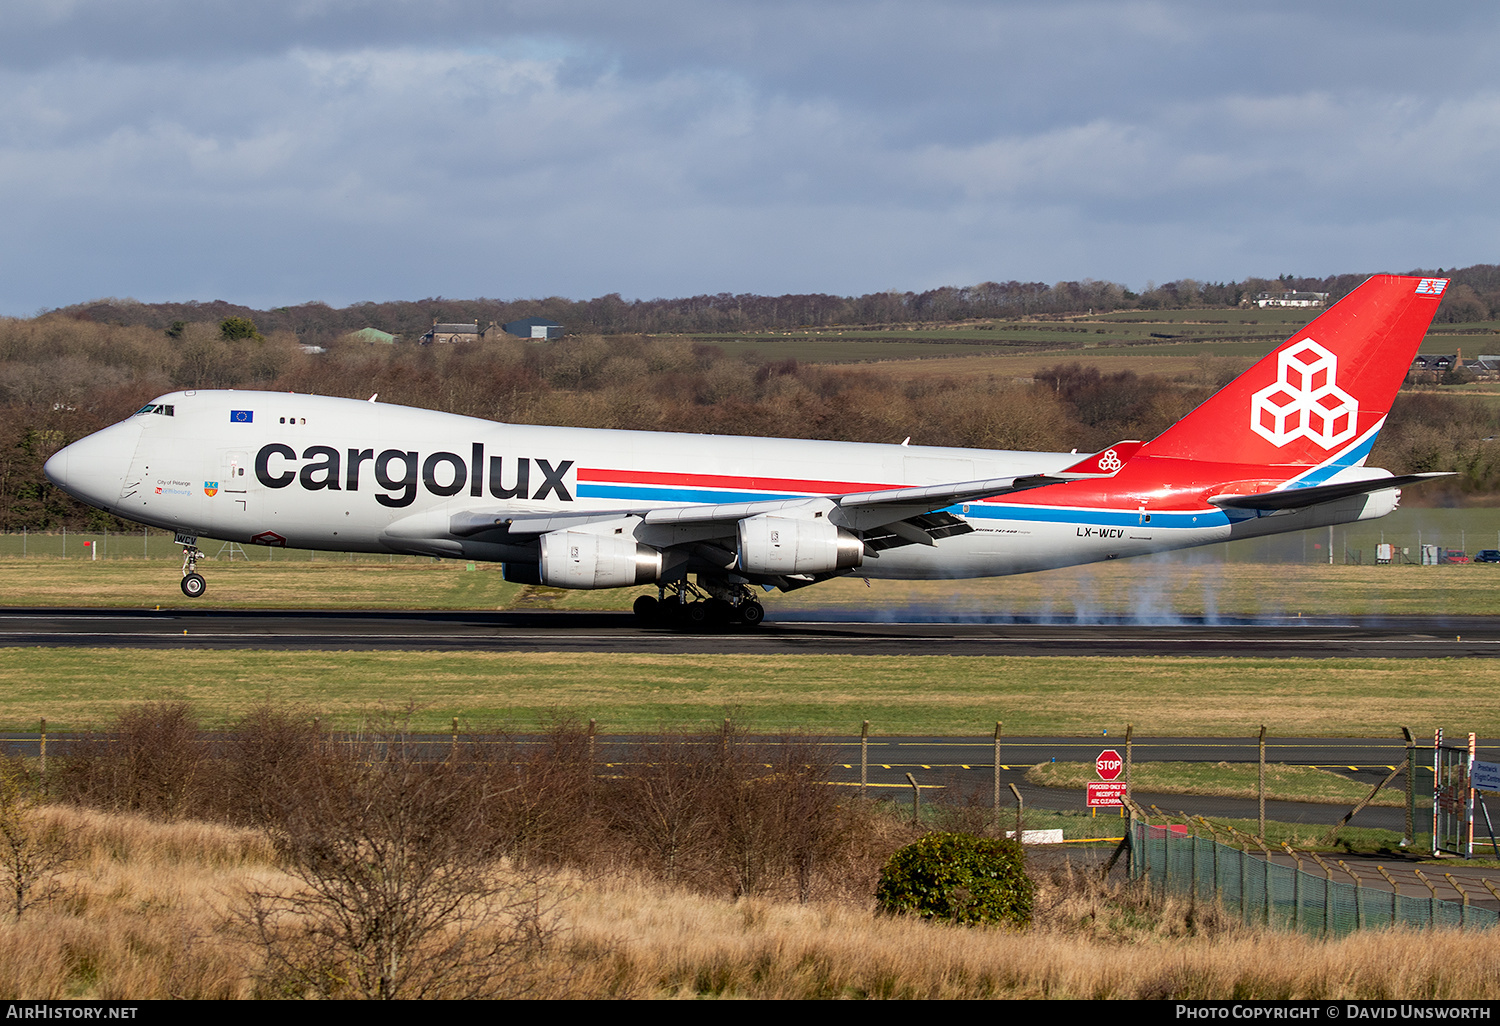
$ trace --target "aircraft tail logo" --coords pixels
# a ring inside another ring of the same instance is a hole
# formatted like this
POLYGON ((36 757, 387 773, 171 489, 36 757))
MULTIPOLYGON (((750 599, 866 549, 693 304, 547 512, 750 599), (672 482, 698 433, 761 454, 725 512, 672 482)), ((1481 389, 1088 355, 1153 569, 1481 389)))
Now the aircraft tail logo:
POLYGON ((1253 431, 1279 448, 1299 438, 1307 438, 1326 451, 1354 436, 1359 408, 1357 401, 1336 384, 1338 357, 1309 337, 1278 353, 1278 381, 1253 394, 1249 424, 1253 431))

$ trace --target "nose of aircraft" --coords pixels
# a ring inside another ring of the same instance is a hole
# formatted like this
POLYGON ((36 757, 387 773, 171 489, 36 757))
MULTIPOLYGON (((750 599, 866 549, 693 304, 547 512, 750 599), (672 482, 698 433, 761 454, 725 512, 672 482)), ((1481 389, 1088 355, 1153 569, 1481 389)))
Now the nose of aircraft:
POLYGON ((43 469, 48 480, 74 497, 97 507, 112 507, 118 503, 125 477, 131 466, 140 432, 139 425, 128 420, 87 436, 65 447, 46 461, 43 469))

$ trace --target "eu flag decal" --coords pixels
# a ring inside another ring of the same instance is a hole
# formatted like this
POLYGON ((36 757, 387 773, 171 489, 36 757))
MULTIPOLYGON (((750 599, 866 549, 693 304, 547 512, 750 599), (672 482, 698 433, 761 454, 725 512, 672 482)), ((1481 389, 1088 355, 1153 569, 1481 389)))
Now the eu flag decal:
POLYGON ((253 411, 245 410, 232 410, 229 415, 231 423, 253 423, 253 411))

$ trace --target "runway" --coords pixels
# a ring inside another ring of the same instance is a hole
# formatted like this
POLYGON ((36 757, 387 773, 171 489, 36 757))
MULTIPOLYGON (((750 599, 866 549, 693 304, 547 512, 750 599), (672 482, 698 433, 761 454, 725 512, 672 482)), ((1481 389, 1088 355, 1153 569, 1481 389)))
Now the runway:
POLYGON ((0 646, 318 650, 434 650, 734 654, 965 655, 1047 656, 1196 655, 1288 658, 1500 658, 1500 619, 1487 617, 1280 618, 1159 622, 961 619, 880 621, 831 612, 768 621, 758 629, 735 629, 716 634, 694 634, 638 626, 632 614, 611 612, 363 611, 16 608, 0 611, 0 646))

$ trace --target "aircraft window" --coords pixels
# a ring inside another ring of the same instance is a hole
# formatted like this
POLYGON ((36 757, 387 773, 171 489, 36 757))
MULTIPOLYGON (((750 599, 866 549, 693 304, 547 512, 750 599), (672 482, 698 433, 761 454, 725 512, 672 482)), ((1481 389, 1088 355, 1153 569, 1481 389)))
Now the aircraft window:
POLYGON ((170 416, 174 416, 174 406, 162 404, 148 404, 135 413, 135 416, 151 414, 170 416))
POLYGON ((281 416, 280 421, 281 425, 286 423, 286 418, 281 416))

